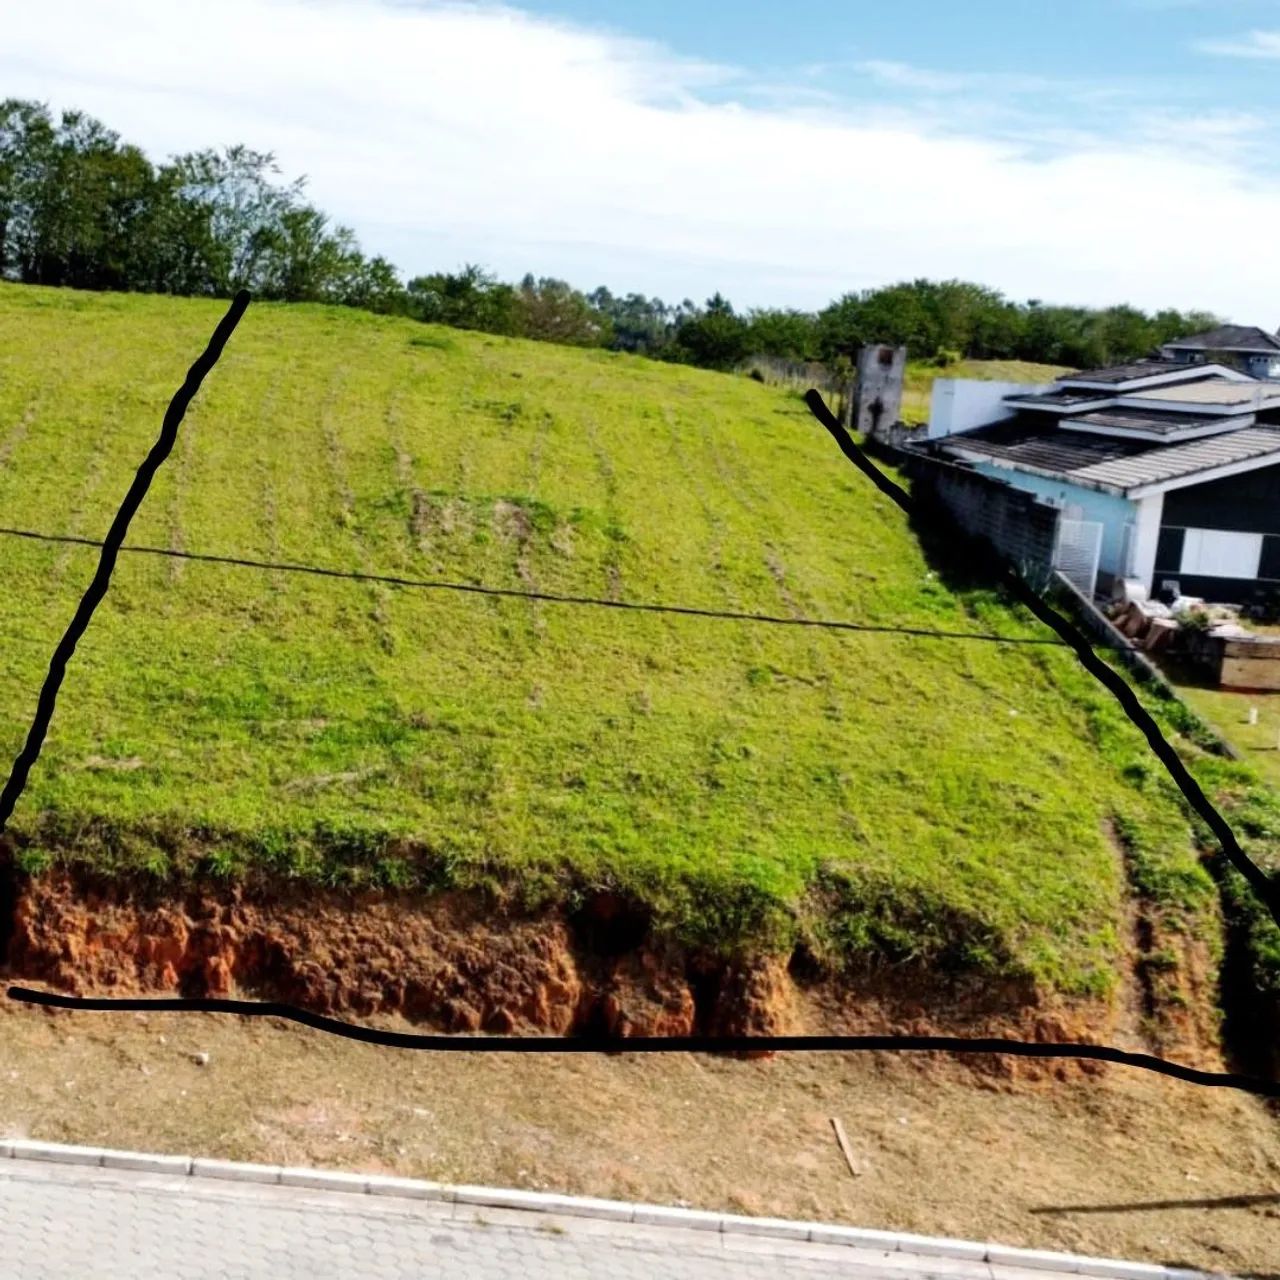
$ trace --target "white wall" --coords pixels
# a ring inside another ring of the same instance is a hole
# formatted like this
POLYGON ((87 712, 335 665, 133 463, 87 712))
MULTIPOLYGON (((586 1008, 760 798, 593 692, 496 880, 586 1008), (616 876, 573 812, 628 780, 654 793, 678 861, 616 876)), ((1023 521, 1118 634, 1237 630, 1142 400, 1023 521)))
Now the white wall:
POLYGON ((1004 397, 1013 394, 1032 395, 1050 390, 1053 384, 1032 384, 961 379, 940 379, 933 384, 927 439, 934 439, 969 431, 1011 417, 1015 411, 1003 404, 1004 397))
POLYGON ((1154 583, 1154 568, 1163 510, 1163 493, 1148 494, 1135 502, 1136 511, 1133 573, 1153 594, 1158 584, 1154 583))

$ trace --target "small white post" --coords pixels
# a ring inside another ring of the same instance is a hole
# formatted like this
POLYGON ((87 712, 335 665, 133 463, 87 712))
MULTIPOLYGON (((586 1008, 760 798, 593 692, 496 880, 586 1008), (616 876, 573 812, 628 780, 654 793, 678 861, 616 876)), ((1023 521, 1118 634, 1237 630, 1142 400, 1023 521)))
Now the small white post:
POLYGON ((1258 708, 1255 706, 1250 706, 1248 714, 1248 724, 1252 726, 1258 724, 1258 708))

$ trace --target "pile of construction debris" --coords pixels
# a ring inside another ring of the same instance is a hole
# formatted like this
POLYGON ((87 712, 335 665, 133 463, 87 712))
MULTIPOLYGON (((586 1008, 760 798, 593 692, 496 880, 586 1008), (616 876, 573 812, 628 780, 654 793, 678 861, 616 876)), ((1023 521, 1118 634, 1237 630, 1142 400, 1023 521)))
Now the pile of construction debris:
POLYGON ((1177 647, 1177 639, 1186 632, 1225 639, 1250 639, 1256 635, 1239 624, 1239 611, 1232 606, 1209 604, 1203 598, 1176 595, 1165 601, 1150 598, 1141 582, 1127 579, 1121 585, 1121 594, 1109 611, 1112 622, 1134 647, 1149 651, 1158 651, 1177 647))

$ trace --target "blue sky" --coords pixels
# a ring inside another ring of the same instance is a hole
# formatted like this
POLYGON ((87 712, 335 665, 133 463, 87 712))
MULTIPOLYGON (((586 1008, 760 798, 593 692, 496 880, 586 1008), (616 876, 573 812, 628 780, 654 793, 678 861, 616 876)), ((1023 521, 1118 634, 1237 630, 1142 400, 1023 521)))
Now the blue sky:
POLYGON ((443 0, 220 0, 216 20, 197 33, 186 8, 163 0, 47 0, 10 11, 0 58, 2 91, 89 110, 155 155, 238 141, 276 152, 287 175, 307 174, 314 200, 410 274, 478 261, 509 277, 527 270, 680 300, 722 290, 740 305, 818 306, 845 291, 921 275, 976 279, 1023 299, 1210 308, 1245 323, 1280 324, 1273 238, 1280 223, 1280 0, 792 0, 788 3, 544 0, 509 5, 443 0))
POLYGON ((707 97, 807 91, 855 107, 870 100, 910 107, 950 100, 961 128, 977 113, 986 117, 988 130, 1026 136, 1037 127, 1059 130, 1109 129, 1120 114, 1190 112, 1216 117, 1275 116, 1280 106, 1280 0, 895 0, 891 3, 829 0, 745 0, 729 5, 657 0, 640 5, 614 0, 556 0, 525 5, 531 12, 601 30, 659 41, 678 53, 720 64, 736 72, 707 97), (1275 34, 1276 44, 1259 43, 1258 35, 1275 34))
MULTIPOLYGON (((891 3, 856 0, 739 0, 732 4, 691 3, 687 0, 576 0, 553 0, 525 6, 538 13, 664 42, 679 52, 765 71, 878 57, 950 72, 1034 72, 1048 75, 1199 80, 1207 91, 1225 89, 1220 72, 1197 55, 1194 43, 1280 22, 1277 0, 895 0, 891 3)), ((1260 89, 1267 80, 1264 67, 1253 78, 1260 89)))

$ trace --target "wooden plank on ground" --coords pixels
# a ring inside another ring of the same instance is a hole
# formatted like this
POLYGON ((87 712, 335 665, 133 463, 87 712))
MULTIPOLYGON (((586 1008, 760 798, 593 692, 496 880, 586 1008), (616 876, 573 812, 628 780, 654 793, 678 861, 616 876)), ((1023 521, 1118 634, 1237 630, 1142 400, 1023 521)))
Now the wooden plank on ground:
POLYGON ((861 1171, 856 1162, 843 1125, 838 1117, 831 1117, 831 1123, 841 1150, 843 1154, 852 1176, 857 1177, 861 1176, 861 1171))

